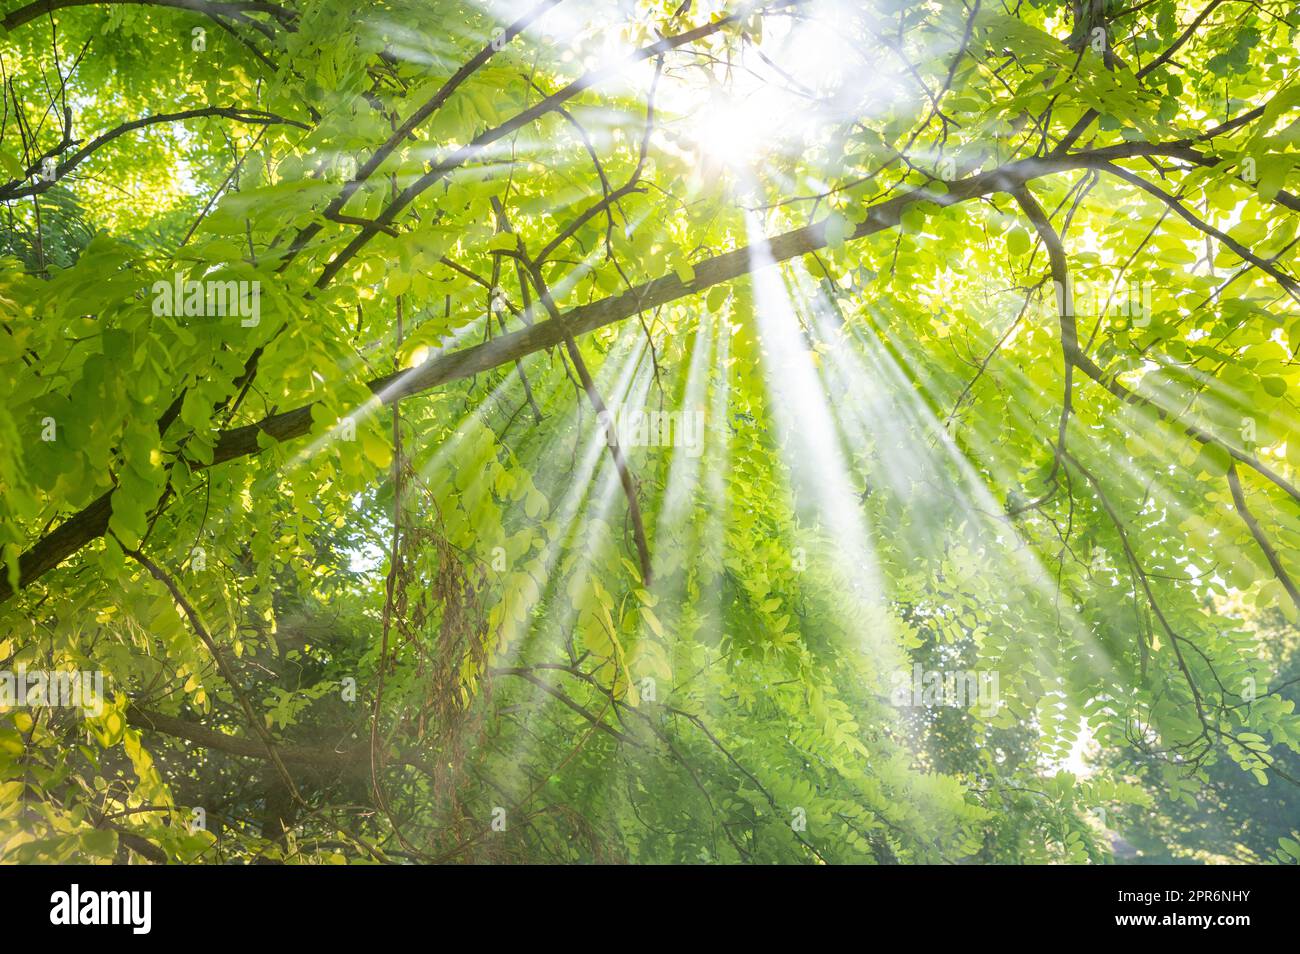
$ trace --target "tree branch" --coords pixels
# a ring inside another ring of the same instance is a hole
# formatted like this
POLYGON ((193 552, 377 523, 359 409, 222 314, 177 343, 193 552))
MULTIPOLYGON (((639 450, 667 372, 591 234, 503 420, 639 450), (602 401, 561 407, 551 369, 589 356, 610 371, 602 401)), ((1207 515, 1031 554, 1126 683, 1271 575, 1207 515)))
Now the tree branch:
POLYGON ((1279 556, 1248 507, 1243 493, 1235 460, 1229 464, 1226 474, 1235 508, 1264 554, 1277 579, 1287 592, 1296 608, 1300 611, 1300 591, 1283 566, 1279 556))
POLYGON ((202 117, 223 117, 246 123, 264 125, 289 124, 305 130, 310 128, 307 124, 263 111, 232 107, 209 106, 176 112, 157 114, 126 122, 99 136, 61 162, 56 168, 54 180, 37 182, 31 185, 22 185, 38 174, 45 159, 59 154, 77 143, 65 137, 59 145, 45 153, 27 169, 23 177, 0 185, 0 202, 40 194, 52 187, 58 179, 64 176, 102 146, 127 133, 147 126, 202 117))
MULTIPOLYGON (((439 355, 415 367, 367 382, 370 389, 385 406, 455 380, 463 379, 563 343, 567 335, 578 336, 747 274, 757 267, 783 262, 826 246, 826 218, 764 241, 763 255, 749 245, 696 263, 691 280, 685 283, 674 273, 638 285, 627 292, 568 310, 560 321, 549 319, 476 345, 439 355)), ((1121 144, 1067 156, 1025 159, 951 183, 947 192, 939 195, 922 187, 871 206, 848 239, 856 240, 894 228, 909 207, 925 200, 945 208, 997 192, 1009 192, 1038 177, 1085 168, 1097 168, 1110 160, 1140 154, 1141 144, 1121 144)), ((108 491, 33 544, 19 559, 20 587, 29 585, 90 542, 104 535, 111 512, 112 491, 108 491)), ((195 470, 261 452, 259 434, 283 442, 311 432, 313 403, 266 417, 258 422, 219 433, 211 464, 193 463, 195 470)), ((1300 490, 1253 455, 1229 447, 1213 436, 1191 425, 1185 432, 1202 443, 1214 443, 1300 501, 1300 490)), ((1108 377, 1089 357, 1079 354, 1075 366, 1121 400, 1152 406, 1162 418, 1169 413, 1108 377)), ((0 604, 14 596, 7 579, 0 579, 0 604)))

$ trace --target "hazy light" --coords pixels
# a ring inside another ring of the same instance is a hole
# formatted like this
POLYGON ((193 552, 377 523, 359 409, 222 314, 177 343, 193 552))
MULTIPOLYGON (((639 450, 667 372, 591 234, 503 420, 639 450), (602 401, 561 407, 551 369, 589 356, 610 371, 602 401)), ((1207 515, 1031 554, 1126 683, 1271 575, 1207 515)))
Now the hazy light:
POLYGON ((766 124, 771 121, 770 114, 765 120, 763 100, 756 98, 741 100, 730 97, 718 96, 710 101, 690 121, 689 136, 706 157, 733 169, 745 169, 761 155, 772 137, 766 124))

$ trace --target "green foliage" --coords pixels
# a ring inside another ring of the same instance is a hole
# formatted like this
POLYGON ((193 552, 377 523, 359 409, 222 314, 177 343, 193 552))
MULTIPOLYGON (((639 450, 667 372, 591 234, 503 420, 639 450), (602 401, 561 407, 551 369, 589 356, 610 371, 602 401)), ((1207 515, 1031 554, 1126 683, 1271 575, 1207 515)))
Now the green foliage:
POLYGON ((1112 863, 1118 843, 1158 859, 1300 861, 1294 676, 1300 542, 1297 234, 1300 104, 1294 7, 1180 2, 1082 4, 754 3, 566 0, 511 8, 452 0, 258 5, 246 14, 139 4, 59 5, 11 10, 0 46, 7 95, 0 160, 0 529, 3 672, 102 673, 102 709, 0 704, 0 859, 16 861, 574 861, 810 863, 1112 863), (1071 313, 1052 291, 1064 276, 1075 291, 1071 313))

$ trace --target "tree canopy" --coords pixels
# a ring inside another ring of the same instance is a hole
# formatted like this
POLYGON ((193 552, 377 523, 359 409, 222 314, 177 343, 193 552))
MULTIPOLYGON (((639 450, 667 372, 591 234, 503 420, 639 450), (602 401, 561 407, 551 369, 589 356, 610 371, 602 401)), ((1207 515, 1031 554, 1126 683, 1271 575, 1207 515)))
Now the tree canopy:
POLYGON ((1300 595, 1300 276, 1300 9, 1280 0, 376 0, 15 0, 0 19, 0 563, 0 859, 8 861, 1103 863, 1132 858, 1300 862, 1300 719, 1294 713, 1300 595), (95 704, 56 704, 59 674, 88 676, 95 704))

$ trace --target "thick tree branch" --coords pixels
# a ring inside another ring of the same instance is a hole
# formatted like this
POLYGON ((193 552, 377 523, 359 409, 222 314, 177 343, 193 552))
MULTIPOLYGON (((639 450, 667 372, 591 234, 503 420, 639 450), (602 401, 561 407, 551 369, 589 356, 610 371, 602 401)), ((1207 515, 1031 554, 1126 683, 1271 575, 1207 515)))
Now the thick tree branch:
MULTIPOLYGON (((742 276, 760 264, 778 264, 824 247, 827 241, 825 219, 769 239, 761 256, 748 246, 698 262, 690 281, 684 282, 675 272, 636 286, 627 292, 568 310, 561 321, 550 319, 470 347, 438 355, 413 368, 370 381, 367 385, 385 406, 455 380, 466 378, 563 343, 567 335, 578 336, 742 276)), ((1111 160, 1141 154, 1142 144, 1122 144, 1068 156, 1019 160, 994 170, 953 182, 942 195, 921 188, 871 206, 848 238, 856 240, 894 228, 909 207, 925 200, 944 208, 997 192, 1012 192, 1031 180, 1053 174, 1100 166, 1111 160)), ((104 494, 35 543, 19 560, 20 586, 27 586, 106 531, 111 510, 111 491, 104 494)), ((312 427, 312 405, 306 405, 219 434, 210 465, 192 464, 196 469, 260 453, 259 434, 281 442, 308 434, 312 427)), ((1196 427, 1185 430, 1198 441, 1224 447, 1231 456, 1262 475, 1300 502, 1300 490, 1253 455, 1234 449, 1196 427)), ((1089 357, 1079 354, 1075 366, 1121 400, 1152 406, 1162 418, 1169 413, 1107 376, 1089 357)), ((10 598, 14 593, 7 580, 0 580, 0 603, 10 598)))
MULTIPOLYGON (((132 705, 127 708, 127 722, 147 730, 154 731, 186 741, 198 746, 232 755, 264 760, 268 759, 268 750, 262 741, 234 736, 182 718, 171 716, 140 706, 132 705)), ((330 749, 278 744, 275 749, 285 765, 294 765, 362 774, 366 772, 363 749, 339 751, 330 749)))

